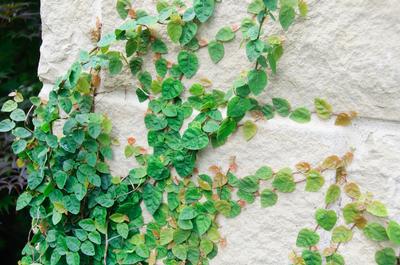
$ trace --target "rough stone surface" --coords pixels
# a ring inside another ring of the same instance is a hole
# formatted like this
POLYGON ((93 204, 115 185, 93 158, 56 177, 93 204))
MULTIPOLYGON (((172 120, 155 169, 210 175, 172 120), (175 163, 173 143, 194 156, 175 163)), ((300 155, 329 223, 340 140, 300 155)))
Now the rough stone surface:
MULTIPOLYGON (((292 166, 300 161, 308 161, 315 164, 330 154, 342 154, 352 147, 356 148, 355 159, 350 171, 350 179, 357 181, 361 186, 389 205, 391 217, 400 222, 400 204, 398 198, 400 191, 400 90, 397 86, 400 82, 400 15, 400 6, 397 0, 360 0, 346 1, 310 0, 310 11, 307 19, 301 19, 286 33, 268 24, 265 28, 265 34, 272 32, 285 35, 285 53, 278 67, 278 74, 270 78, 270 84, 266 93, 260 96, 261 101, 276 96, 288 98, 295 106, 311 106, 314 97, 325 97, 339 110, 356 110, 361 116, 353 126, 346 128, 336 127, 330 122, 322 122, 316 119, 305 125, 300 125, 285 119, 259 122, 258 134, 249 142, 245 142, 238 131, 225 146, 215 149, 209 148, 200 154, 198 165, 201 172, 206 172, 209 166, 215 164, 227 168, 230 156, 236 156, 239 166, 238 175, 243 176, 253 173, 260 166, 269 165, 276 169, 286 166, 292 166)), ((314 227, 313 214, 316 208, 323 206, 323 193, 306 193, 301 185, 296 193, 280 196, 278 204, 274 208, 261 209, 259 202, 245 208, 239 217, 232 219, 220 218, 221 232, 228 242, 211 263, 215 265, 276 265, 289 264, 288 255, 294 247, 298 231, 305 227, 314 227)), ((42 94, 46 95, 57 76, 63 74, 81 49, 91 49, 90 30, 94 27, 96 17, 100 17, 105 33, 122 22, 115 13, 115 0, 77 0, 66 2, 42 0, 43 42, 39 74, 45 85, 42 94)), ((140 104, 133 93, 134 81, 128 74, 111 78, 104 75, 100 94, 96 99, 96 110, 107 114, 114 123, 114 135, 121 144, 114 148, 114 160, 110 161, 113 174, 124 176, 136 163, 124 158, 123 151, 127 138, 134 135, 139 144, 146 146, 146 131, 143 121, 146 103, 140 104)), ((212 81, 214 87, 227 90, 235 77, 248 67, 244 49, 239 49, 240 33, 234 41, 226 45, 226 57, 217 65, 212 64, 205 49, 199 52, 201 67, 197 76, 185 84, 189 85, 205 76, 212 81)), ((215 15, 201 30, 201 36, 210 41, 221 26, 238 24, 245 15, 248 1, 225 0, 217 6, 215 15)), ((349 265, 374 265, 374 253, 381 245, 368 241, 358 230, 352 243, 340 247, 349 265)), ((155 1, 141 0, 134 4, 154 12, 155 1)), ((174 61, 177 49, 173 49, 168 58, 174 61)), ((329 242, 329 235, 322 235, 322 241, 329 242)), ((146 66, 151 67, 151 57, 146 66)))

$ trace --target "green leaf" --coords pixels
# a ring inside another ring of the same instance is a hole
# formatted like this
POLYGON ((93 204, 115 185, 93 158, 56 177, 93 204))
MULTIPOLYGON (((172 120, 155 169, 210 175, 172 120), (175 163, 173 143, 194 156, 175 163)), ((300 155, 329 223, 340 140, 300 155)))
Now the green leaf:
POLYGON ((179 23, 172 21, 170 21, 167 26, 167 31, 169 38, 170 36, 171 41, 175 43, 179 42, 179 40, 182 34, 182 27, 179 23))
POLYGON ((210 57, 213 62, 213 63, 217 64, 224 56, 225 51, 224 46, 222 43, 216 41, 212 41, 208 43, 208 52, 210 57))
POLYGON ((335 253, 331 255, 326 257, 326 261, 327 261, 326 265, 345 265, 345 261, 343 257, 340 255, 336 253, 335 253))
POLYGON ((277 172, 277 173, 271 185, 279 191, 285 193, 289 193, 294 191, 296 187, 291 170, 287 168, 286 168, 277 172))
POLYGON ((16 210, 18 211, 26 207, 31 201, 33 197, 32 196, 29 192, 25 191, 18 197, 16 204, 16 210))
POLYGON ((128 11, 131 6, 129 0, 118 0, 116 6, 117 11, 119 15, 122 19, 126 19, 128 15, 128 11))
POLYGON ((265 88, 267 84, 268 80, 267 79, 267 75, 265 71, 263 70, 251 70, 248 74, 248 84, 252 93, 255 95, 259 95, 265 88))
POLYGON ((160 117, 156 115, 152 114, 147 114, 145 117, 145 122, 146 128, 150 130, 151 131, 158 131, 163 129, 167 127, 168 123, 168 122, 164 117, 160 117))
POLYGON ((273 174, 273 172, 271 168, 267 166, 263 166, 257 170, 255 174, 256 178, 264 180, 268 180, 272 178, 273 174))
POLYGON ((172 99, 179 96, 182 92, 184 88, 181 82, 181 81, 173 79, 174 78, 168 78, 164 80, 162 84, 162 89, 161 91, 163 98, 168 99, 172 99))
POLYGON ((288 29, 293 22, 295 18, 295 11, 293 7, 286 5, 285 5, 281 7, 279 14, 279 20, 282 27, 286 30, 288 29))
POLYGON ((251 176, 247 176, 239 180, 239 190, 241 190, 245 192, 252 193, 256 192, 259 188, 259 184, 255 177, 251 176))
POLYGON ((198 70, 199 66, 198 58, 197 57, 194 53, 186 51, 181 51, 178 55, 178 63, 180 68, 182 72, 186 78, 190 78, 194 76, 198 70))
POLYGON ((119 223, 118 225, 117 223, 116 229, 117 227, 117 232, 122 238, 127 239, 129 234, 129 229, 128 224, 124 223, 119 223))
POLYGON ((335 202, 339 199, 341 192, 340 187, 336 184, 332 184, 328 189, 325 198, 325 202, 326 204, 330 204, 335 202))
POLYGON ((18 127, 14 129, 12 133, 15 137, 22 138, 27 138, 31 136, 32 134, 31 132, 26 129, 22 127, 18 127))
POLYGON ((348 242, 352 239, 353 235, 353 232, 347 227, 342 225, 334 228, 334 229, 332 232, 332 241, 335 243, 344 243, 348 242))
POLYGON ((162 193, 160 189, 148 183, 149 184, 146 184, 143 190, 143 198, 146 208, 150 213, 150 214, 154 215, 154 214, 160 206, 162 201, 162 193))
POLYGON ((95 244, 100 245, 101 243, 101 236, 99 232, 95 231, 90 233, 89 233, 88 237, 90 241, 94 243, 95 244))
POLYGON ((59 189, 63 189, 66 183, 68 176, 68 174, 66 172, 62 171, 58 171, 54 173, 54 176, 53 176, 57 186, 59 189))
POLYGON ((263 208, 270 207, 276 204, 278 199, 276 192, 275 192, 270 189, 264 189, 261 193, 261 205, 263 208))
POLYGON ((158 18, 154 16, 150 16, 146 15, 147 16, 143 16, 136 20, 136 23, 140 25, 151 26, 152 26, 158 22, 158 18))
POLYGON ((6 132, 10 131, 16 126, 15 122, 14 122, 9 119, 5 119, 0 122, 0 132, 6 132))
POLYGON ((95 249, 93 243, 87 240, 88 241, 84 241, 81 245, 81 249, 82 253, 88 256, 94 256, 95 254, 95 249))
POLYGON ((322 209, 318 209, 316 212, 315 217, 316 220, 319 226, 320 226, 325 230, 330 231, 336 224, 337 220, 337 216, 335 211, 331 210, 322 209))
POLYGON ((393 220, 389 221, 388 225, 386 229, 387 234, 391 242, 392 242, 397 245, 400 245, 400 225, 395 221, 391 221, 393 220))
POLYGON ((153 43, 152 44, 152 51, 155 53, 165 54, 168 53, 168 48, 166 44, 160 39, 155 39, 153 43))
POLYGON ((305 228, 301 230, 300 230, 299 234, 298 234, 296 242, 296 246, 301 247, 307 248, 313 246, 317 245, 320 239, 319 235, 310 229, 305 228))
POLYGON ((140 257, 144 258, 148 258, 150 256, 150 252, 148 247, 144 244, 141 244, 137 246, 135 252, 136 250, 136 252, 140 257))
POLYGON ((380 250, 375 253, 375 260, 378 265, 394 265, 398 264, 397 261, 397 257, 395 252, 393 248, 385 248, 381 250, 380 250))
POLYGON ((81 244, 80 240, 78 238, 71 236, 67 236, 66 238, 66 242, 67 246, 70 251, 75 252, 79 251, 81 244))
POLYGON ((292 113, 291 113, 289 118, 299 123, 306 123, 310 121, 311 119, 311 114, 309 110, 306 108, 303 107, 295 109, 292 113))
POLYGON ((387 236, 386 230, 381 224, 377 223, 369 223, 364 227, 363 231, 364 235, 371 240, 376 241, 385 241, 389 239, 388 234, 387 236))
POLYGON ((304 259, 305 265, 322 265, 322 258, 320 253, 316 251, 306 250, 305 249, 302 253, 302 258, 304 259))
POLYGON ((264 9, 264 5, 262 0, 253 0, 248 6, 247 12, 254 14, 257 14, 263 11, 264 9))
POLYGON ((68 265, 80 265, 80 255, 76 252, 67 252, 66 255, 66 261, 68 265))
POLYGON ((188 248, 186 245, 175 245, 172 249, 172 254, 173 252, 174 256, 181 260, 186 260, 187 256, 188 248))
POLYGON ((243 135, 246 141, 248 141, 250 140, 256 135, 257 131, 257 127, 255 123, 249 120, 248 120, 244 122, 243 127, 243 135))
POLYGON ((193 6, 196 16, 199 20, 199 21, 203 23, 209 19, 212 15, 214 11, 215 5, 215 0, 194 0, 193 6))
POLYGON ((184 133, 182 137, 182 143, 185 148, 191 150, 200 150, 208 146, 209 140, 207 134, 204 133, 201 129, 195 128, 188 128, 184 133))
POLYGON ((111 56, 109 59, 109 64, 108 66, 110 74, 113 75, 119 74, 121 72, 123 65, 122 61, 120 60, 119 56, 111 56))
POLYGON ((279 115, 283 117, 287 117, 289 115, 290 111, 291 108, 289 103, 286 99, 278 98, 273 98, 272 101, 273 101, 273 105, 276 111, 279 115))
POLYGON ((83 219, 78 223, 81 228, 89 232, 95 231, 96 229, 94 221, 91 219, 83 219))
POLYGON ((332 114, 332 107, 328 102, 323 99, 317 98, 315 98, 314 103, 314 104, 318 117, 324 120, 326 120, 330 118, 332 114))
POLYGON ((14 153, 14 154, 18 154, 22 152, 26 149, 27 145, 27 142, 25 140, 21 139, 16 141, 11 145, 11 146, 14 153))
POLYGON ((16 102, 13 100, 8 100, 2 105, 1 112, 11 112, 15 110, 18 106, 17 102, 16 102))
POLYGON ((13 120, 17 122, 24 121, 26 117, 24 111, 20 109, 15 109, 15 110, 11 112, 10 117, 13 120))
POLYGON ((245 115, 246 113, 251 107, 252 106, 250 100, 247 98, 243 98, 235 96, 228 102, 227 109, 227 115, 230 117, 236 118, 237 117, 241 117, 245 115))
POLYGON ((198 28, 196 23, 192 22, 188 22, 184 24, 182 34, 179 41, 180 41, 181 45, 186 45, 191 42, 196 35, 197 31, 198 28))
POLYGON ((216 35, 216 39, 217 41, 226 42, 233 40, 235 38, 235 34, 231 27, 223 27, 218 31, 216 35))
POLYGON ((388 212, 386 207, 382 202, 378 201, 373 201, 367 205, 367 212, 368 212, 373 215, 379 217, 386 217, 388 216, 388 212))
POLYGON ((162 228, 160 232, 160 245, 166 245, 172 241, 173 239, 174 230, 170 228, 162 228))
POLYGON ((311 192, 315 192, 319 191, 324 184, 325 183, 325 179, 321 176, 319 172, 315 170, 310 170, 307 174, 306 181, 306 185, 305 190, 311 192))
POLYGON ((179 216, 179 220, 189 220, 194 219, 198 214, 194 207, 189 206, 183 208, 179 216))
POLYGON ((278 0, 263 0, 265 7, 271 11, 275 11, 277 8, 277 4, 278 0))
POLYGON ((167 167, 165 167, 161 160, 158 158, 153 156, 148 159, 147 173, 148 175, 156 180, 161 180, 169 177, 170 173, 167 167))
POLYGON ((212 222, 211 218, 204 214, 199 214, 195 219, 195 223, 199 236, 201 236, 205 233, 207 232, 210 227, 212 222))

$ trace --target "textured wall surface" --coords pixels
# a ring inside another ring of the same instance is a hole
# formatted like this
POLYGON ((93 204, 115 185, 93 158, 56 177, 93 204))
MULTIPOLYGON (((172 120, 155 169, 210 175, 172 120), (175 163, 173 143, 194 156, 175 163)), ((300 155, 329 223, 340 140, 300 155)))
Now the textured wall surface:
MULTIPOLYGON (((235 134, 225 146, 214 150, 210 148, 200 154, 198 165, 201 172, 206 172, 209 166, 215 164, 226 167, 231 156, 237 156, 240 177, 252 173, 260 166, 269 165, 276 169, 286 166, 292 166, 299 161, 317 163, 323 158, 331 154, 342 154, 352 147, 356 148, 355 161, 350 170, 350 178, 359 182, 363 189, 371 191, 381 200, 388 204, 391 217, 400 222, 400 88, 400 3, 396 0, 310 0, 309 16, 305 19, 299 19, 287 33, 266 24, 265 33, 285 34, 285 53, 278 67, 278 74, 272 77, 266 93, 259 97, 263 102, 274 96, 287 98, 295 106, 312 106, 314 97, 327 98, 337 110, 356 110, 360 116, 353 126, 346 128, 336 127, 331 122, 322 122, 316 119, 305 125, 296 124, 284 118, 258 122, 259 132, 251 142, 245 142, 239 133, 235 134)), ((274 265, 289 264, 288 254, 295 245, 296 235, 301 228, 314 226, 313 215, 315 209, 323 205, 323 192, 312 194, 299 190, 293 194, 282 195, 275 207, 262 210, 259 203, 246 207, 240 216, 229 220, 220 218, 221 232, 228 242, 211 264, 216 265, 274 265)), ((72 0, 68 1, 42 0, 43 41, 39 74, 45 85, 41 95, 46 95, 56 77, 62 74, 76 58, 80 49, 90 50, 94 47, 90 40, 90 29, 94 27, 97 16, 101 19, 105 33, 121 23, 114 8, 115 0, 72 0)), ((114 124, 114 135, 122 144, 114 148, 115 159, 111 163, 114 175, 125 175, 135 163, 124 158, 123 151, 127 138, 134 135, 139 144, 146 145, 146 131, 143 120, 147 105, 138 103, 134 91, 134 81, 128 74, 111 78, 104 76, 101 93, 96 100, 96 110, 110 116, 114 124)), ((199 53, 201 66, 197 77, 185 83, 189 85, 202 77, 211 79, 215 88, 228 89, 236 75, 248 68, 244 49, 239 49, 240 33, 236 40, 226 45, 226 57, 216 66, 210 60, 204 48, 199 53)), ((246 15, 246 8, 249 1, 224 0, 218 5, 214 17, 202 28, 200 35, 206 39, 211 39, 221 26, 238 24, 246 15)), ((374 253, 381 245, 367 241, 359 231, 352 242, 341 248, 348 265, 374 265, 374 253)), ((155 1, 143 0, 135 2, 135 6, 154 12, 155 1)), ((329 236, 322 235, 322 240, 329 243, 329 236)), ((173 60, 177 54, 173 52, 168 56, 173 60)))

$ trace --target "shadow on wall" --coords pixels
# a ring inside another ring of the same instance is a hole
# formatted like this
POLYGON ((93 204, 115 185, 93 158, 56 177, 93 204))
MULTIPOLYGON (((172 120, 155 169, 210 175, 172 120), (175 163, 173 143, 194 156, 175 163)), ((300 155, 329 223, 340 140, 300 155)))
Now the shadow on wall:
MULTIPOLYGON (((25 99, 38 94, 42 86, 37 76, 37 68, 40 54, 39 52, 41 41, 40 4, 40 0, 27 0, 23 1, 17 0, 2 0, 0 6, 0 106, 6 101, 9 93, 16 90, 22 93, 25 99)), ((28 212, 15 212, 15 203, 18 195, 24 187, 26 182, 24 170, 17 167, 15 158, 10 147, 13 136, 2 134, 0 141, 0 256, 1 264, 8 265, 16 264, 21 256, 21 250, 26 242, 26 238, 30 225, 30 218, 28 212)), ((30 107, 27 99, 24 108, 28 109, 30 107)), ((3 118, 0 113, 0 120, 3 118)))

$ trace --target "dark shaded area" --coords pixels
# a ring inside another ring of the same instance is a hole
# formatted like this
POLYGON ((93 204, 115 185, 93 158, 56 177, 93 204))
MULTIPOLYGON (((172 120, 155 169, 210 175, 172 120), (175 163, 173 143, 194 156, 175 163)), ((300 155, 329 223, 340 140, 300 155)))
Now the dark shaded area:
MULTIPOLYGON (((0 107, 7 99, 9 93, 17 90, 23 94, 25 99, 38 94, 42 86, 37 77, 37 68, 40 54, 39 50, 41 42, 40 19, 40 0, 24 1, 20 1, 0 0, 0 107)), ((21 256, 21 251, 26 242, 31 220, 27 211, 15 212, 15 203, 18 195, 24 187, 26 182, 24 170, 18 167, 16 162, 16 158, 12 153, 10 146, 12 141, 11 134, 0 134, 0 263, 6 265, 16 264, 21 256)), ((28 100, 25 100, 24 105, 25 110, 29 108, 28 100)), ((0 113, 0 121, 5 117, 0 113)))

